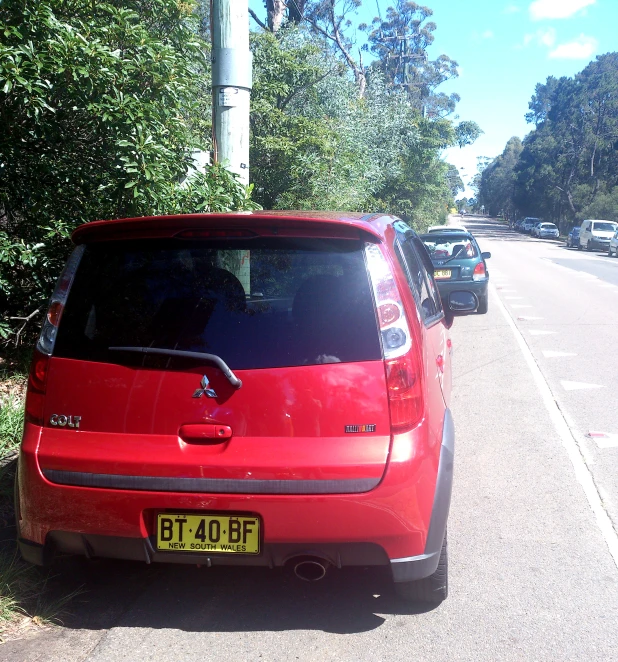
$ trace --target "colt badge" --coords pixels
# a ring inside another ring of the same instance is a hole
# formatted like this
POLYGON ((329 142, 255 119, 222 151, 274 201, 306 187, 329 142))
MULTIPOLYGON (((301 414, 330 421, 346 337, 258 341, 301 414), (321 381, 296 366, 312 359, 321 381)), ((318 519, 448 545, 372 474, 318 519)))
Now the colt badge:
POLYGON ((210 398, 216 398, 217 396, 216 392, 211 388, 209 386, 209 381, 206 375, 204 375, 201 380, 201 388, 198 388, 194 393, 192 397, 195 398, 199 398, 205 395, 210 398))

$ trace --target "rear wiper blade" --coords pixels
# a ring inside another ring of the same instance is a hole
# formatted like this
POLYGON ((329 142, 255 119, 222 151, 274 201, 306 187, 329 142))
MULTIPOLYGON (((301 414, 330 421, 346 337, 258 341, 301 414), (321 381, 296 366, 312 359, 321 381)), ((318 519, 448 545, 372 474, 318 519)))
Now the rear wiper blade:
POLYGON ((205 360, 214 364, 221 370, 232 386, 238 389, 242 386, 242 382, 219 356, 213 354, 180 350, 150 347, 122 346, 108 347, 108 351, 121 351, 138 353, 190 358, 205 360))
POLYGON ((452 256, 447 259, 443 261, 440 261, 440 264, 436 265, 434 265, 434 267, 436 266, 440 267, 446 264, 451 261, 456 257, 459 257, 459 254, 455 255, 457 256, 452 256))
POLYGON ((459 257, 467 257, 467 255, 462 255, 462 253, 466 253, 465 249, 461 249, 457 254, 453 255, 446 260, 442 262, 441 266, 459 257))

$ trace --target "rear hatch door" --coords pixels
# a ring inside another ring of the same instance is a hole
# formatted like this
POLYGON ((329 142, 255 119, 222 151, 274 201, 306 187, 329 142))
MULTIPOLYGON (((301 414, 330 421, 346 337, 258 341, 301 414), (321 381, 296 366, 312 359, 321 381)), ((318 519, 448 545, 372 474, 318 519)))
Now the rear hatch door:
POLYGON ((390 446, 390 425, 384 367, 372 295, 364 259, 364 240, 311 237, 228 237, 213 239, 139 239, 88 243, 66 303, 49 369, 44 426, 38 457, 45 475, 52 481, 95 486, 173 491, 271 493, 338 493, 366 491, 377 485, 384 472, 390 446), (239 389, 226 375, 225 364, 243 384, 239 389))

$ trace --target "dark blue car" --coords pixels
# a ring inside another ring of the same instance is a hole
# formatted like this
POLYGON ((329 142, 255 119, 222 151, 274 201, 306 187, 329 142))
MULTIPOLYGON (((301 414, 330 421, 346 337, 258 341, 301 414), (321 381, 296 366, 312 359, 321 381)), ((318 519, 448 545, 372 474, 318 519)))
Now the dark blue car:
POLYGON ((472 294, 478 303, 476 312, 480 314, 488 313, 488 285, 489 275, 485 260, 491 257, 490 252, 481 252, 475 238, 468 232, 445 232, 430 232, 420 236, 429 253, 434 269, 434 277, 446 310, 450 294, 454 292, 468 292, 472 294))
POLYGON ((569 233, 566 240, 566 246, 570 248, 577 248, 579 244, 580 226, 574 226, 569 233))

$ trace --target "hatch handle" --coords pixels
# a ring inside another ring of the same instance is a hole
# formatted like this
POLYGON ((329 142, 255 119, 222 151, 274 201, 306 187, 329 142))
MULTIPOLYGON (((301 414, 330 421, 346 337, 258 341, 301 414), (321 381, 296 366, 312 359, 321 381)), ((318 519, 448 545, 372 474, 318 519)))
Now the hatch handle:
POLYGON ((178 435, 184 440, 197 441, 212 441, 210 440, 224 441, 229 440, 232 436, 232 430, 230 426, 217 424, 200 424, 185 424, 181 425, 178 435))
POLYGON ((117 347, 109 347, 108 351, 120 351, 159 355, 184 357, 205 360, 215 364, 219 368, 230 383, 234 388, 239 389, 242 385, 242 381, 238 378, 224 361, 217 355, 206 353, 172 349, 149 347, 121 346, 117 347))

